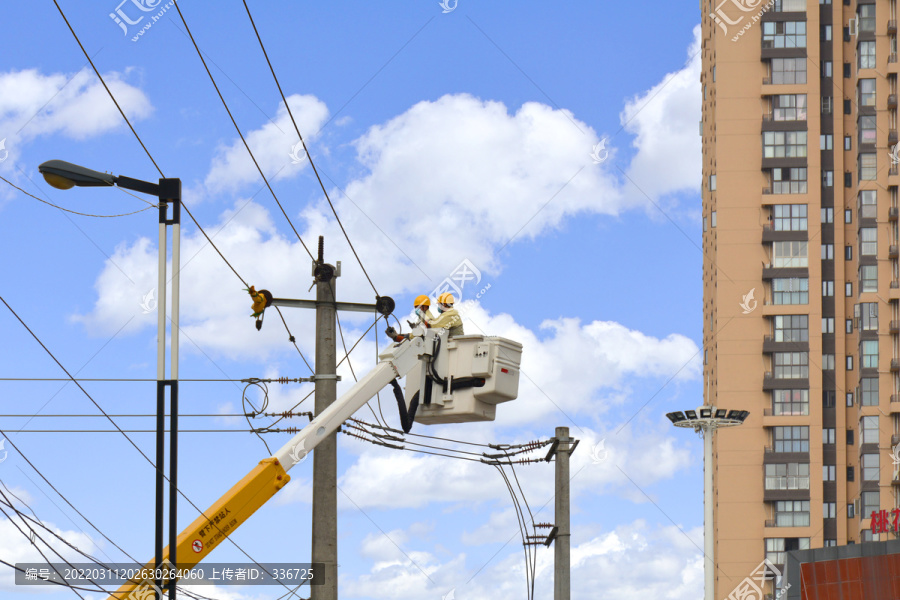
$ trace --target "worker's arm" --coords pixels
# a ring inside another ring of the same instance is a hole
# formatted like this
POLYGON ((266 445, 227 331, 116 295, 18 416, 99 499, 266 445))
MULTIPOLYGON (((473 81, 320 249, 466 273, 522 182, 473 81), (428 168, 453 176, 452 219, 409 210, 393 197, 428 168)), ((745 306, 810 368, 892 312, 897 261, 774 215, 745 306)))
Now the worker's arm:
MULTIPOLYGON (((393 345, 380 355, 379 364, 342 396, 328 407, 271 457, 264 460, 181 533, 177 539, 176 564, 169 568, 188 569, 198 564, 289 481, 288 470, 298 463, 323 440, 333 433, 352 415, 395 378, 402 377, 420 364, 420 357, 431 354, 428 349, 432 344, 435 333, 428 333, 423 337, 416 337, 405 343, 393 345)), ((129 581, 111 595, 109 599, 132 600, 132 593, 153 580, 129 581)), ((161 563, 165 565, 170 561, 169 546, 164 549, 161 563)), ((154 568, 155 560, 145 565, 148 572, 154 568)))
POLYGON ((436 329, 441 329, 450 328, 460 324, 462 322, 458 312, 456 309, 450 309, 440 314, 440 316, 429 322, 430 327, 436 329))

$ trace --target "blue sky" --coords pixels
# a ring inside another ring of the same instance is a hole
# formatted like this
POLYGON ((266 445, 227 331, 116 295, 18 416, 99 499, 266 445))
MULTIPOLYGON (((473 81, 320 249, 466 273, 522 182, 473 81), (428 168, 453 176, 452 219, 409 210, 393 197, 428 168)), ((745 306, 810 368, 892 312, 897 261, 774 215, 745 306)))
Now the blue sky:
MULTIPOLYGON (((701 404, 700 95, 696 5, 688 2, 652 3, 642 11, 621 3, 459 3, 448 13, 435 1, 414 3, 249 3, 261 36, 327 190, 379 293, 396 298, 401 321, 416 294, 429 292, 466 259, 480 271, 479 289, 463 290, 468 327, 524 343, 520 398, 499 408, 495 423, 414 427, 413 432, 479 443, 519 443, 551 437, 556 426, 567 425, 582 443, 572 457, 573 597, 587 597, 601 586, 607 598, 699 598, 702 585, 702 454, 699 439, 671 428, 663 413, 701 404), (609 157, 597 164, 590 153, 603 142, 609 157)), ((244 280, 282 297, 310 298, 309 259, 249 159, 174 9, 169 5, 61 1, 60 6, 165 176, 182 178, 185 202, 244 280), (118 8, 138 24, 123 30, 108 16, 118 8), (133 42, 141 27, 162 10, 162 17, 133 42)), ((525 598, 524 558, 511 500, 497 471, 486 465, 382 448, 339 435, 339 544, 341 597, 365 599, 476 598, 525 598)), ((0 181, 0 247, 5 255, 1 295, 70 372, 84 378, 155 378, 156 312, 145 313, 140 302, 156 286, 156 217, 153 209, 121 218, 93 218, 61 212, 0 181)), ((6 51, 0 63, 0 136, 8 153, 0 163, 0 175, 35 196, 72 211, 102 215, 136 211, 148 205, 118 190, 52 190, 36 171, 42 161, 59 159, 152 182, 160 176, 119 115, 52 2, 6 5, 0 29, 6 51)), ((8 456, 0 465, 0 480, 68 543, 105 560, 128 560, 43 482, 26 458, 89 520, 131 555, 149 560, 153 542, 153 469, 120 433, 35 433, 28 430, 111 429, 105 418, 2 416, 8 456)), ((343 262, 337 292, 345 301, 372 302, 374 294, 334 220, 307 160, 294 164, 289 153, 298 141, 241 3, 185 2, 178 3, 240 128, 300 235, 310 248, 324 234, 327 260, 343 262)), ((256 332, 243 286, 185 216, 182 241, 181 378, 234 379, 309 375, 274 312, 256 332)), ((184 428, 230 431, 182 434, 179 487, 197 506, 206 507, 269 453, 242 417, 184 417, 184 428)), ((66 376, 4 305, 0 408, 0 415, 98 415, 97 407, 72 383, 10 380, 66 376)), ((232 537, 257 561, 308 561, 312 464, 307 461, 290 472, 294 481, 232 537)), ((150 414, 156 408, 154 382, 84 382, 84 388, 108 414, 150 414)), ((241 414, 241 383, 186 382, 180 386, 183 414, 241 414)), ((553 471, 550 465, 527 465, 516 469, 533 512, 549 501, 534 520, 552 522, 553 471)), ((0 560, 41 560, 36 548, 0 513, 0 560)), ((300 349, 311 361, 314 345, 312 314, 284 310, 300 349)), ((14 587, 10 568, 1 567, 3 598, 75 597, 70 591, 14 587)), ((269 411, 287 410, 309 392, 308 384, 289 386, 269 385, 269 411)), ((224 600, 276 599, 278 589, 219 587, 197 591, 224 600)), ((350 356, 357 376, 373 367, 377 344, 370 334, 350 356)), ((552 549, 538 551, 536 594, 547 598, 552 572, 552 549)), ((368 329, 368 316, 341 315, 348 347, 368 329)), ((122 429, 153 429, 152 418, 120 417, 122 429)), ((214 554, 215 562, 247 561, 233 546, 214 554)), ((384 416, 391 427, 399 423, 390 395, 382 394, 384 416)), ((153 435, 129 433, 137 446, 152 456, 153 435)), ((289 438, 274 433, 263 436, 273 451, 289 438)), ((179 512, 185 526, 197 515, 184 501, 179 512)), ((347 390, 353 377, 344 363, 340 390, 347 390)))

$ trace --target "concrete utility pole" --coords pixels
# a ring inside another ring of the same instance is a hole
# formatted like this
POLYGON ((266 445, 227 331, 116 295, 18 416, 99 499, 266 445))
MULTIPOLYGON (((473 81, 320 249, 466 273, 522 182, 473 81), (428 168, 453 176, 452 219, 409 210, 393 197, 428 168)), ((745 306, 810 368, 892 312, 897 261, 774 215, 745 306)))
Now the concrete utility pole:
POLYGON ((557 529, 554 541, 555 546, 554 567, 554 600, 570 600, 570 491, 569 482, 570 478, 569 459, 572 449, 568 427, 556 427, 555 436, 558 444, 555 455, 555 525, 557 529))
MULTIPOLYGON (((320 443, 313 453, 312 545, 311 563, 325 563, 324 584, 310 587, 311 600, 337 600, 337 500, 336 489, 337 453, 336 432, 320 443)), ((339 273, 333 266, 324 263, 324 242, 321 236, 319 242, 318 260, 314 268, 317 293, 316 302, 315 414, 319 415, 336 400, 336 278, 339 273)))

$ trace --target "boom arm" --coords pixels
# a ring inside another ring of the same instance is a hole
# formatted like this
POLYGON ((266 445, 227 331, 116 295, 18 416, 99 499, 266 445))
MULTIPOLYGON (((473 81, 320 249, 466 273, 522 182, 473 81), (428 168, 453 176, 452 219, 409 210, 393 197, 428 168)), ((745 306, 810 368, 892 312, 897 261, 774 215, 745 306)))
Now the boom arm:
MULTIPOLYGON (((169 563, 169 546, 164 549, 161 564, 168 568, 188 569, 198 564, 214 549, 284 486, 291 478, 286 474, 323 440, 333 433, 351 416, 394 379, 404 376, 418 366, 424 370, 426 363, 421 359, 431 355, 437 333, 429 330, 422 336, 391 346, 380 355, 378 365, 351 388, 349 392, 333 403, 272 456, 262 461, 183 531, 177 538, 177 566, 169 563)), ((149 595, 147 591, 152 580, 127 582, 110 596, 110 600, 142 600, 149 595)), ((152 561, 145 566, 146 571, 152 571, 156 563, 152 561)))

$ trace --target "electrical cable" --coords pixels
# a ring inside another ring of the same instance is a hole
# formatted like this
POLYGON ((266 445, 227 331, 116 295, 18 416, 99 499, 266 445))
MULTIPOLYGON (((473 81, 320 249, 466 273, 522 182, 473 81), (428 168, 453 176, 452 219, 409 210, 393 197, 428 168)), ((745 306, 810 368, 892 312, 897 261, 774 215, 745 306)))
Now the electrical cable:
POLYGON ((32 198, 59 210, 82 216, 101 218, 111 218, 129 216, 154 208, 152 205, 139 210, 127 213, 111 215, 103 215, 83 213, 65 208, 44 200, 26 191, 0 175, 0 179, 7 183, 14 188, 26 195, 32 198))
POLYGON ((371 278, 366 270, 339 217, 310 154, 305 141, 300 131, 276 74, 246 1, 242 1, 262 51, 291 121, 303 147, 312 169, 317 179, 325 197, 348 244, 365 276, 377 297, 379 294, 371 278))
MULTIPOLYGON (((246 385, 242 393, 242 407, 245 411, 245 418, 250 429, 253 430, 252 424, 250 421, 250 417, 246 412, 245 405, 249 403, 254 412, 254 416, 265 411, 268 406, 268 390, 265 383, 251 382, 246 385), (263 394, 263 399, 261 408, 257 410, 253 403, 246 396, 247 390, 252 384, 262 390, 263 394)), ((258 431, 253 431, 264 445, 268 454, 271 456, 272 452, 267 443, 258 431)))
POLYGON ((210 71, 207 64, 181 11, 177 0, 173 0, 174 5, 185 27, 185 29, 218 95, 247 151, 278 206, 304 249, 313 261, 315 258, 303 240, 275 193, 247 142, 210 71))

